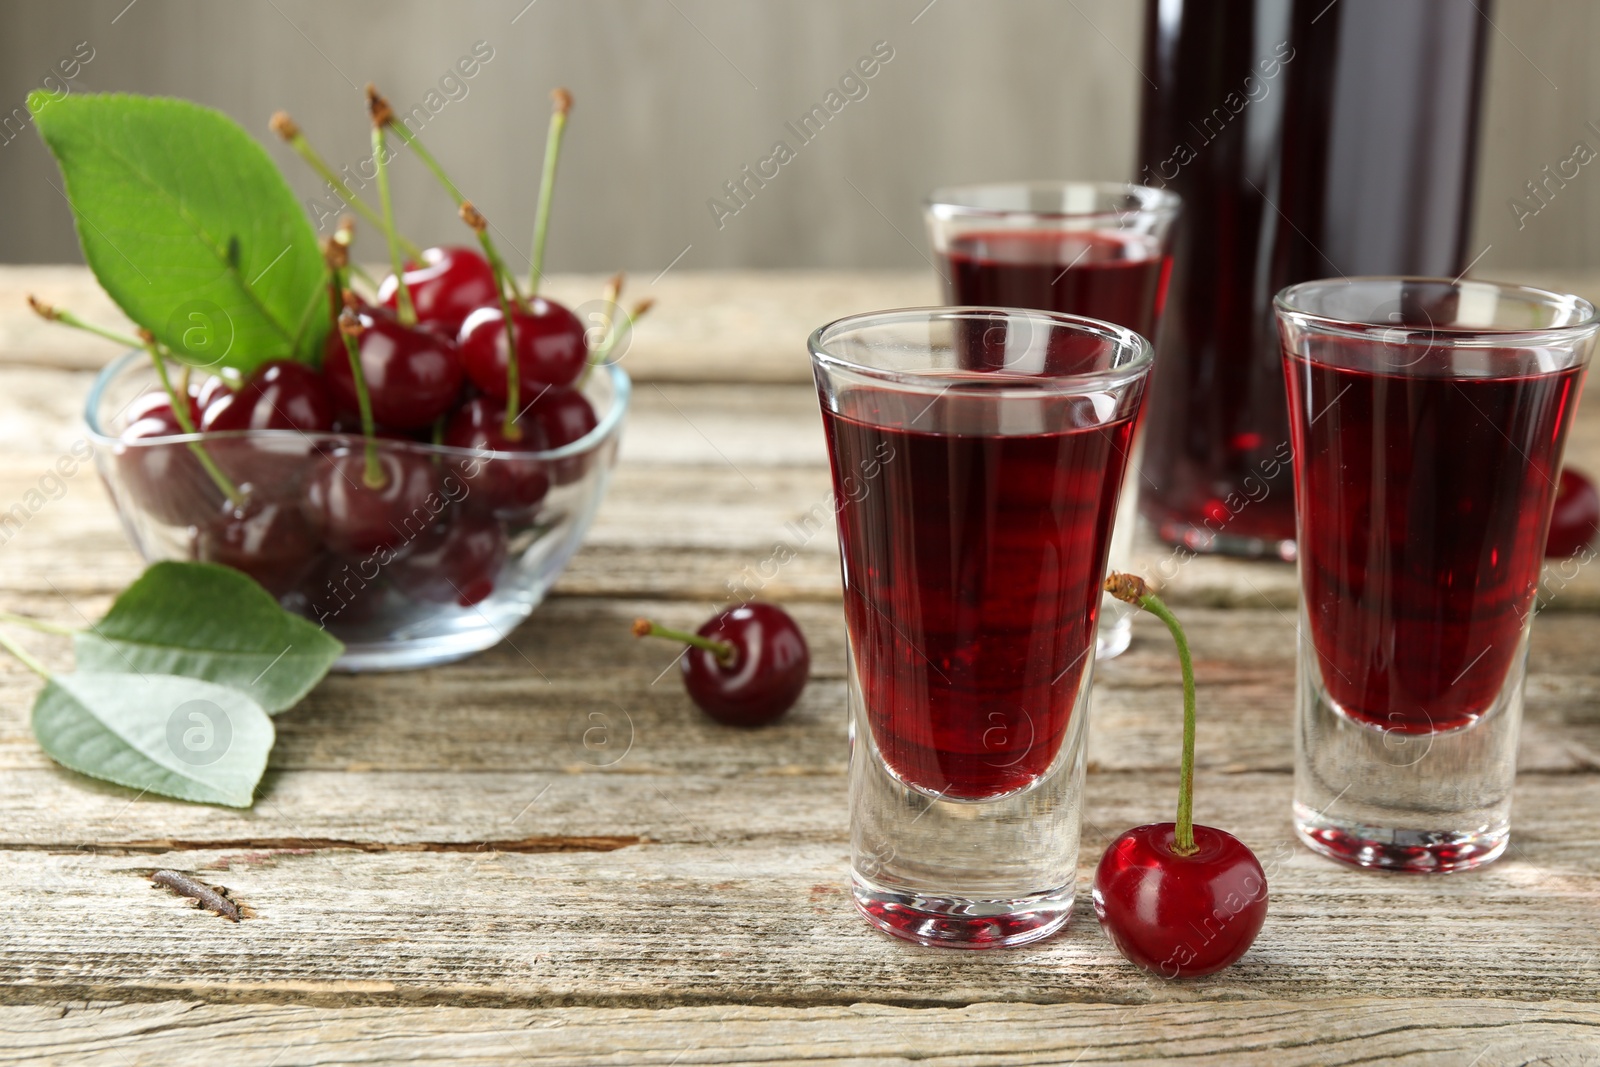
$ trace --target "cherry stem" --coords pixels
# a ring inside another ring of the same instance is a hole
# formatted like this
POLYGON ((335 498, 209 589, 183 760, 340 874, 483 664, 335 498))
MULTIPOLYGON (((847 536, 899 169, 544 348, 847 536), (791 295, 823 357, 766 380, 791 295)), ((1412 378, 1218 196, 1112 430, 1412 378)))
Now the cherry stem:
MULTIPOLYGON (((167 372, 162 354, 152 335, 141 330, 141 338, 137 339, 89 323, 70 312, 52 307, 30 295, 27 300, 35 312, 46 319, 131 347, 143 348, 149 353, 169 401, 174 417, 184 434, 191 435, 197 432, 189 412, 186 398, 181 402, 167 372)), ((243 502, 242 494, 220 470, 199 442, 191 441, 186 444, 197 457, 208 474, 233 505, 237 506, 243 502)))
POLYGON ((377 182, 392 270, 397 284, 397 309, 399 322, 408 328, 416 324, 417 317, 409 288, 404 278, 404 265, 400 247, 394 236, 392 201, 385 158, 387 153, 383 122, 374 121, 372 136, 377 182))
POLYGON ((0 632, 0 646, 7 650, 27 667, 43 678, 49 680, 51 676, 49 672, 40 661, 35 658, 19 644, 9 637, 0 632))
POLYGON ((83 632, 82 628, 67 626, 46 621, 29 616, 0 611, 0 622, 10 623, 26 627, 39 632, 62 636, 74 636, 83 632))
POLYGON ((1135 575, 1113 572, 1107 576, 1104 587, 1106 592, 1120 600, 1133 604, 1161 619, 1173 637, 1179 658, 1183 682, 1184 720, 1179 802, 1174 837, 1173 853, 1182 856, 1191 855, 1198 851, 1193 832, 1193 788, 1196 723, 1196 695, 1192 660, 1189 645, 1183 628, 1171 611, 1150 589, 1144 580, 1135 575))
POLYGON ((727 665, 734 659, 735 649, 732 644, 715 640, 698 634, 662 626, 644 618, 638 618, 633 625, 632 632, 637 637, 659 637, 696 647, 711 653, 720 663, 727 665))
MULTIPOLYGON (((167 396, 174 417, 185 435, 197 434, 197 430, 190 415, 187 395, 180 396, 170 379, 163 355, 153 336, 146 331, 141 331, 142 345, 148 353, 167 396)), ((230 504, 236 508, 242 505, 244 498, 242 493, 221 470, 199 441, 190 441, 186 445, 196 457, 208 475, 227 498, 230 504)))
MULTIPOLYGON (((507 440, 516 441, 521 439, 521 429, 517 422, 520 411, 520 375, 512 307, 507 298, 507 283, 515 294, 515 288, 509 273, 498 257, 489 257, 489 264, 496 280, 497 295, 501 311, 507 351, 507 395, 501 433, 507 440)), ((486 237, 487 221, 470 202, 463 201, 460 208, 461 217, 482 239, 486 237)), ((490 246, 484 244, 486 254, 490 246)))
POLYGON ((529 281, 530 294, 537 294, 543 279, 543 268, 555 179, 567 118, 572 105, 572 97, 569 91, 558 87, 551 94, 553 105, 543 162, 534 229, 529 281))
MULTIPOLYGON (((355 325, 359 322, 354 312, 347 308, 340 318, 339 329, 351 368, 353 381, 357 395, 359 414, 363 431, 365 460, 363 480, 369 488, 378 489, 383 487, 386 481, 379 459, 370 397, 359 356, 359 346, 356 336, 345 327, 355 325)), ((342 287, 344 279, 340 271, 335 274, 342 287)))
POLYGON ((417 245, 385 224, 383 217, 357 195, 309 143, 300 129, 285 112, 279 111, 273 115, 269 125, 348 206, 400 244, 407 255, 414 258, 420 257, 421 251, 417 245))
MULTIPOLYGON (((402 123, 391 120, 388 124, 425 165, 440 184, 450 194, 459 210, 470 203, 465 196, 453 182, 434 156, 425 148, 418 137, 402 123)), ((513 302, 520 308, 526 308, 526 300, 517 285, 515 278, 505 266, 504 261, 486 228, 480 229, 474 227, 486 259, 510 289, 513 302)))
POLYGON ((647 299, 637 303, 631 312, 618 308, 608 324, 608 334, 590 355, 577 385, 580 390, 587 382, 595 366, 604 365, 615 348, 632 330, 637 320, 645 315, 654 304, 653 300, 647 299), (620 314, 620 321, 616 318, 620 314))

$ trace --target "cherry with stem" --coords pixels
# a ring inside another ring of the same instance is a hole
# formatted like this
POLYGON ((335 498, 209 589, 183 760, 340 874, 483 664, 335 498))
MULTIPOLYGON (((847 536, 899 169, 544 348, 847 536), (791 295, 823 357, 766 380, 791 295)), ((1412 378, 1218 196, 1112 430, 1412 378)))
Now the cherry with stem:
POLYGON ((1231 834, 1212 827, 1195 825, 1192 818, 1196 706, 1193 666, 1187 639, 1177 619, 1141 578, 1113 572, 1105 581, 1106 593, 1158 616, 1170 631, 1177 648, 1183 680, 1184 720, 1180 790, 1176 822, 1138 826, 1112 840, 1096 869, 1092 894, 1095 910, 1103 929, 1120 953, 1136 965, 1167 978, 1201 977, 1231 965, 1247 951, 1265 920, 1268 899, 1266 875, 1251 850, 1231 834))
MULTIPOLYGON (((188 396, 179 394, 169 376, 162 348, 149 331, 141 328, 137 339, 92 324, 67 311, 42 302, 30 293, 28 300, 30 306, 41 318, 84 331, 131 348, 143 348, 149 355, 168 399, 174 420, 185 435, 197 434, 188 396)), ((189 441, 187 446, 219 489, 233 505, 237 506, 243 502, 243 494, 222 471, 199 441, 189 441)))
POLYGON ((693 633, 666 627, 647 619, 636 619, 632 630, 636 637, 660 637, 690 646, 680 660, 685 688, 694 702, 712 718, 729 725, 756 726, 777 720, 796 702, 807 682, 810 662, 808 645, 793 618, 776 605, 751 601, 719 612, 693 633))
POLYGON ((347 287, 347 271, 353 227, 348 220, 343 220, 335 236, 324 243, 324 257, 329 273, 331 290, 344 306, 335 317, 335 327, 341 340, 349 363, 357 400, 364 441, 365 457, 363 480, 369 488, 378 489, 384 486, 384 476, 378 457, 374 420, 370 396, 360 359, 358 339, 362 328, 357 312, 359 301, 347 287))
MULTIPOLYGON (((501 434, 507 441, 521 440, 522 430, 517 418, 520 414, 520 371, 513 308, 506 295, 509 285, 518 307, 524 307, 515 293, 514 281, 498 257, 489 259, 495 278, 507 348, 507 380, 506 399, 501 434)), ((477 233, 482 241, 487 241, 487 221, 471 202, 463 200, 459 209, 462 220, 477 233)))
MULTIPOLYGON (((374 123, 378 125, 380 113, 383 124, 392 129, 412 150, 452 198, 465 219, 467 209, 471 206, 467 198, 454 183, 437 160, 414 133, 402 123, 394 121, 392 109, 370 83, 368 89, 369 107, 373 108, 374 123)), ((474 227, 486 259, 504 284, 509 284, 513 303, 520 309, 526 309, 526 300, 522 295, 485 226, 482 230, 474 227)), ((383 187, 380 180, 380 193, 383 187)))
POLYGON ((529 295, 537 295, 543 279, 543 266, 557 166, 568 116, 573 104, 572 94, 566 89, 557 87, 551 94, 553 104, 542 168, 532 243, 529 282, 529 295))
MULTIPOLYGON (((329 186, 343 201, 370 223, 398 241, 407 255, 414 258, 421 255, 419 247, 388 226, 381 215, 359 197, 308 142, 300 128, 286 112, 280 110, 273 115, 269 123, 271 130, 287 143, 329 186)), ((362 276, 365 281, 372 282, 359 267, 353 267, 357 274, 362 276)))
POLYGON ((393 224, 393 209, 387 170, 387 149, 385 131, 391 124, 393 117, 390 105, 369 82, 366 91, 369 112, 372 122, 372 142, 377 183, 385 233, 392 269, 397 285, 397 312, 400 323, 407 328, 416 325, 417 319, 409 288, 404 279, 404 262, 393 224))

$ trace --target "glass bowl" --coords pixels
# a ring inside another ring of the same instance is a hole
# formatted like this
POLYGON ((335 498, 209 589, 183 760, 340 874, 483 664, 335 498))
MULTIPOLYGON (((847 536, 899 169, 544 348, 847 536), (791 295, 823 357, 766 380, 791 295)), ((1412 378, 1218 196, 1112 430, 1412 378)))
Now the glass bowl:
POLYGON ((131 542, 146 560, 199 559, 232 565, 256 578, 288 609, 316 621, 347 646, 335 669, 354 671, 407 669, 453 661, 497 644, 540 603, 582 541, 607 488, 632 387, 619 366, 598 366, 580 390, 595 412, 595 428, 564 447, 541 452, 481 451, 382 437, 374 445, 379 466, 420 480, 411 505, 349 537, 325 529, 306 489, 320 483, 334 496, 357 484, 344 472, 364 470, 366 441, 358 435, 258 429, 127 440, 121 436, 160 385, 147 355, 132 351, 105 367, 87 398, 86 419, 98 467, 131 542), (237 490, 230 501, 206 465, 214 465, 237 490))

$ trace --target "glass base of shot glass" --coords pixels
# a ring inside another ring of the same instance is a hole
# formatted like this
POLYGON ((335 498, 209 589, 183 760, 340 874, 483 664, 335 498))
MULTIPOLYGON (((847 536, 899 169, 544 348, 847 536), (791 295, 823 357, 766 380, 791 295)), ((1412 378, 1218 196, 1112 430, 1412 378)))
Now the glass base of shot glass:
MULTIPOLYGON (((1508 844, 1518 733, 1522 711, 1526 632, 1497 702, 1469 726, 1432 733, 1404 733, 1357 720, 1336 705, 1322 686, 1309 636, 1302 636, 1297 686, 1301 705, 1297 723, 1294 822, 1298 836, 1311 849, 1333 859, 1365 868, 1420 873, 1445 873, 1474 869, 1499 857, 1508 844)), ((1310 632, 1302 616, 1302 635, 1310 632)))
POLYGON ((1414 873, 1447 873, 1470 870, 1499 858, 1509 843, 1509 824, 1504 822, 1467 831, 1437 831, 1384 828, 1333 818, 1297 802, 1294 806, 1295 831, 1303 843, 1324 856, 1360 867, 1414 873))
POLYGON ((1072 882, 1058 889, 1021 898, 989 900, 927 896, 883 887, 852 871, 852 891, 857 909, 876 927, 895 936, 927 946, 975 949, 1019 947, 1042 940, 1059 931, 1068 922, 1074 902, 1075 886, 1072 882))
POLYGON ((1075 892, 1093 665, 1087 665, 1059 752, 1045 772, 1024 787, 986 798, 956 799, 907 783, 890 769, 873 740, 852 658, 850 666, 851 733, 852 889, 856 906, 870 923, 889 934, 927 946, 975 949, 1015 947, 1044 939, 1061 929, 1070 918, 1075 892))

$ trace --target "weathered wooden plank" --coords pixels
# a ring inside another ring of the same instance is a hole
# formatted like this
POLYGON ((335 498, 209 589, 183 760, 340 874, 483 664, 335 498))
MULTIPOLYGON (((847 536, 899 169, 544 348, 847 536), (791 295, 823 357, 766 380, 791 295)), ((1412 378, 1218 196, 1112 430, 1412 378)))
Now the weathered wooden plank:
POLYGON ((297 1006, 198 1004, 189 1001, 0 1008, 0 1064, 72 1063, 88 1067, 215 1062, 215 1049, 227 1048, 230 1067, 306 1067, 333 1062, 608 1065, 616 1063, 749 1065, 798 1062, 855 1067, 885 1067, 914 1061, 936 1067, 1116 1063, 1135 1066, 1180 1061, 1199 1067, 1314 1067, 1376 1063, 1423 1067, 1523 1067, 1529 1063, 1565 1067, 1593 1062, 1600 1007, 1567 1001, 1523 1002, 1482 998, 1396 1002, 1367 998, 1114 1005, 980 1004, 956 1008, 905 1008, 868 1004, 804 1008, 727 1005, 665 1009, 320 1008, 297 1006))
MULTIPOLYGON (((1199 983, 1165 983, 1121 962, 1099 931, 1084 894, 1068 932, 1037 948, 999 954, 942 953, 897 943, 869 929, 847 904, 842 782, 713 786, 694 800, 679 788, 634 778, 629 784, 638 813, 623 828, 669 827, 677 842, 569 841, 563 851, 412 849, 369 851, 324 846, 193 848, 172 852, 0 851, 0 877, 11 900, 0 967, 0 994, 12 1001, 179 998, 325 1004, 416 1003, 492 1006, 664 1006, 713 1003, 958 1005, 982 1001, 1123 1003, 1305 997, 1471 997, 1487 989, 1511 999, 1600 1000, 1600 875, 1591 862, 1600 834, 1587 779, 1533 775, 1521 784, 1517 850, 1482 872, 1444 879, 1354 873, 1290 843, 1287 775, 1201 785, 1200 814, 1238 832, 1267 867, 1273 900, 1267 925, 1250 953, 1230 971, 1199 983), (149 885, 148 873, 167 866, 227 885, 257 916, 231 925, 149 885), (826 820, 832 833, 738 833, 732 821, 765 803, 807 828, 826 820)), ((1108 832, 1156 816, 1148 776, 1105 775, 1094 778, 1082 877, 1086 879, 1108 832)), ((567 790, 551 807, 576 806, 564 817, 582 826, 583 790, 567 790)), ((516 823, 535 831, 547 817, 541 802, 516 823)))

